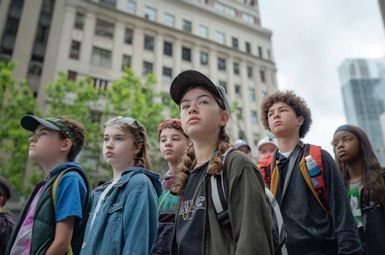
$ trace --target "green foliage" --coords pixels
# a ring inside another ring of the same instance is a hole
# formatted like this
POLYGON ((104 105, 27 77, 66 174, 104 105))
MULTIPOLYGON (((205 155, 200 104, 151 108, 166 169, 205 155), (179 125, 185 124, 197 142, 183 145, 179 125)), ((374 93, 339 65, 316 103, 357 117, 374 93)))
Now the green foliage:
MULTIPOLYGON (((87 78, 77 81, 68 80, 64 74, 60 73, 56 81, 47 85, 47 94, 49 102, 49 108, 45 110, 44 116, 55 116, 64 115, 83 123, 87 130, 86 142, 79 158, 80 162, 89 173, 94 184, 101 179, 105 179, 110 172, 104 170, 109 167, 102 161, 102 123, 112 116, 129 116, 137 119, 144 124, 147 129, 151 160, 154 165, 153 170, 164 170, 166 164, 160 158, 157 136, 157 125, 166 118, 179 117, 179 110, 167 94, 155 92, 154 87, 156 80, 154 75, 148 75, 144 81, 135 75, 131 69, 126 69, 122 77, 116 81, 106 90, 95 88, 91 78, 87 78)), ((36 101, 25 82, 15 82, 12 78, 13 62, 0 62, 0 119, 1 123, 0 128, 0 175, 8 177, 16 190, 26 195, 37 181, 42 179, 44 172, 36 170, 40 168, 36 163, 28 162, 28 151, 30 132, 25 131, 20 125, 20 118, 30 112, 40 116, 36 101)))
POLYGON ((12 78, 12 72, 15 66, 13 62, 0 62, 0 124, 0 162, 1 166, 0 171, 0 175, 5 176, 9 179, 16 190, 25 194, 32 185, 25 185, 25 183, 31 183, 28 181, 24 182, 25 178, 25 170, 27 166, 28 148, 28 140, 31 134, 23 129, 20 125, 20 121, 21 117, 29 112, 37 113, 37 103, 30 90, 28 85, 24 82, 20 82, 16 83, 12 78))

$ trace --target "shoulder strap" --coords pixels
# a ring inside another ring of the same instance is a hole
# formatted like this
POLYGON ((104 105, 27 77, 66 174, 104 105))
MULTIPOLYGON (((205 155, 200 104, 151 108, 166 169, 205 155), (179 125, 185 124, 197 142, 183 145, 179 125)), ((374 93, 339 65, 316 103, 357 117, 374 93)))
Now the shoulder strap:
MULTIPOLYGON (((213 175, 210 177, 211 193, 213 204, 217 214, 219 220, 227 218, 226 217, 228 206, 227 200, 228 190, 228 182, 226 174, 226 170, 228 166, 228 157, 235 149, 231 147, 223 154, 222 159, 222 170, 220 174, 216 176, 213 175)), ((228 220, 228 216, 226 221, 220 224, 226 224, 228 220)))
MULTIPOLYGON (((83 173, 82 173, 77 169, 79 168, 74 167, 71 167, 64 169, 55 179, 54 183, 53 181, 52 191, 52 195, 54 210, 56 211, 57 193, 57 189, 59 185, 59 183, 61 179, 64 174, 70 171, 75 171, 79 172, 83 177, 83 173)), ((68 252, 65 254, 69 255, 73 255, 72 245, 70 248, 68 252)), ((87 182, 86 185, 87 187, 87 182)), ((90 192, 89 190, 88 192, 90 192)))
POLYGON ((312 173, 307 168, 306 163, 305 165, 307 174, 305 176, 303 171, 301 171, 304 177, 306 182, 311 190, 316 199, 322 208, 327 212, 329 211, 329 208, 327 196, 327 191, 323 174, 324 169, 322 159, 322 150, 320 146, 309 144, 305 144, 305 153, 304 157, 311 155, 314 160, 315 160, 320 171, 318 174, 312 173))

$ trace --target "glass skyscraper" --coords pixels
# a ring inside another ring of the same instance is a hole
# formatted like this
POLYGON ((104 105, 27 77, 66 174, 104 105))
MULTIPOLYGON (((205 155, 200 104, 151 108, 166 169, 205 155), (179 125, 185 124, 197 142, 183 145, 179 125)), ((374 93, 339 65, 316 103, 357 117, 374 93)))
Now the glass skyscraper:
POLYGON ((385 110, 385 59, 348 59, 343 62, 339 69, 339 74, 342 87, 342 92, 344 103, 344 107, 348 123, 361 127, 366 132, 379 159, 382 166, 385 166, 385 152, 384 135, 382 132, 380 120, 380 116, 385 110))

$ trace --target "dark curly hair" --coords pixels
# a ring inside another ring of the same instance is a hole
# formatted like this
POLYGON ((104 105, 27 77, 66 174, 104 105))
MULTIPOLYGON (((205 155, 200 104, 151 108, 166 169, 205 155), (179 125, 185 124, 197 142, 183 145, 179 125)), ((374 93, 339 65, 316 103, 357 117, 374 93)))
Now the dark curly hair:
POLYGON ((301 116, 304 118, 304 122, 300 128, 299 133, 299 137, 302 138, 306 135, 310 128, 311 122, 312 124, 311 112, 303 98, 296 95, 293 91, 289 91, 283 92, 279 91, 265 98, 261 106, 261 119, 265 128, 271 132, 268 122, 268 111, 274 104, 278 102, 282 102, 290 106, 294 111, 297 117, 301 116))

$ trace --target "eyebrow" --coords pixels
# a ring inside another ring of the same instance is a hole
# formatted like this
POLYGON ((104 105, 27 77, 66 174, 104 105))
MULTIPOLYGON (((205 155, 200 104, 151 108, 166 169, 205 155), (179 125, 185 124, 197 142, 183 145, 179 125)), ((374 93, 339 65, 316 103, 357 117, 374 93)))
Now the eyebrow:
MULTIPOLYGON (((203 97, 207 97, 210 98, 209 94, 204 94, 197 96, 196 99, 199 99, 203 97)), ((184 102, 189 102, 193 100, 190 99, 184 99, 179 103, 182 104, 184 102)))

